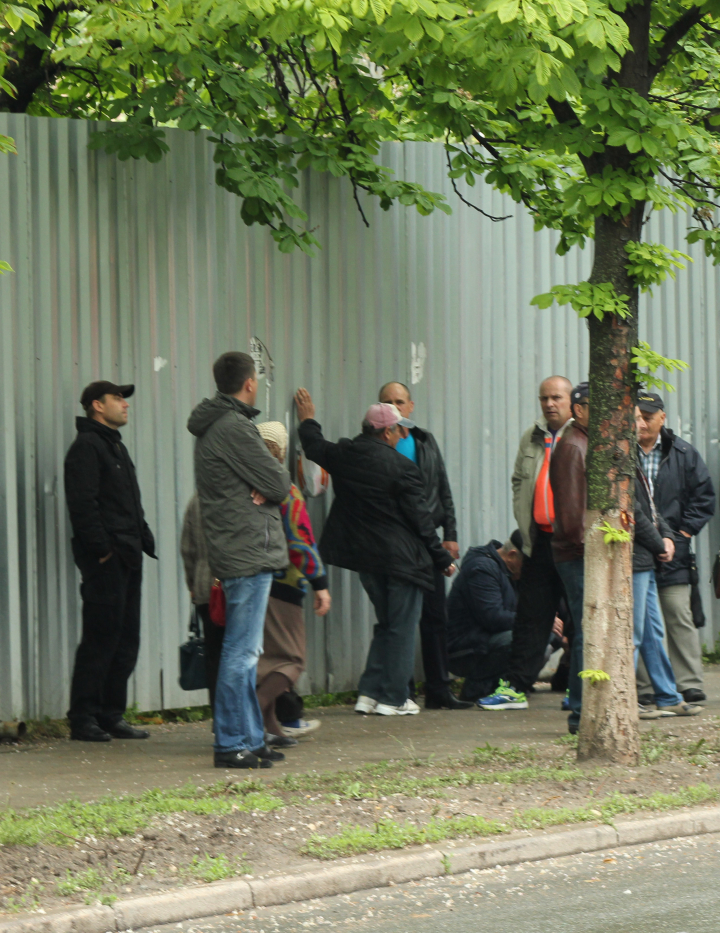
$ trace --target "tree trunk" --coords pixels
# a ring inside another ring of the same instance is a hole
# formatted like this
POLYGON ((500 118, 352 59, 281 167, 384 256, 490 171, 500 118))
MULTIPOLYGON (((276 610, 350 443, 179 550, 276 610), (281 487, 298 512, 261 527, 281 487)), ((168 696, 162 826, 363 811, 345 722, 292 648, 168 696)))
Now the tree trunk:
POLYGON ((631 349, 637 345, 637 316, 638 294, 625 269, 628 259, 624 246, 629 240, 639 240, 644 205, 637 205, 632 214, 618 222, 600 216, 596 221, 594 262, 591 283, 612 282, 618 294, 627 296, 631 316, 623 320, 608 314, 601 321, 590 317, 590 417, 587 462, 588 510, 586 515, 583 628, 585 669, 606 671, 610 682, 584 683, 578 754, 579 759, 598 758, 634 766, 639 760, 639 737, 633 652, 632 543, 606 543, 600 527, 605 521, 617 529, 631 529, 635 471, 634 377, 630 365, 631 349))

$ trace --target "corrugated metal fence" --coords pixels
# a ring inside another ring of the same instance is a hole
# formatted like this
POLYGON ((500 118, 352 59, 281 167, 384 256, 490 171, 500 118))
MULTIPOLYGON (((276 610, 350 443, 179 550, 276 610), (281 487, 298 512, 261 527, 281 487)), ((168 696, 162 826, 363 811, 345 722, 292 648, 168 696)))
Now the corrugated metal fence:
MULTIPOLYGON (((64 713, 79 625, 78 580, 69 549, 69 527, 62 488, 62 459, 72 440, 81 387, 99 377, 138 385, 124 437, 137 466, 148 521, 156 534, 160 561, 145 561, 142 656, 134 678, 133 698, 143 709, 203 702, 204 694, 184 694, 177 685, 178 646, 185 636, 189 605, 177 549, 182 513, 192 490, 191 438, 184 425, 193 404, 212 391, 211 363, 225 349, 249 349, 253 336, 264 342, 274 360, 273 378, 261 386, 258 405, 267 417, 292 423, 291 396, 296 386, 305 384, 317 399, 319 417, 329 437, 353 434, 380 384, 393 378, 412 383, 418 421, 435 432, 445 454, 459 512, 461 548, 507 534, 512 527, 508 481, 519 436, 536 415, 536 388, 541 378, 555 371, 577 381, 587 373, 586 329, 569 310, 535 311, 528 299, 553 284, 586 277, 590 255, 555 256, 553 235, 532 233, 532 223, 522 210, 482 185, 470 193, 486 211, 514 217, 497 225, 459 203, 447 184, 442 146, 388 147, 381 157, 401 175, 447 192, 455 214, 425 218, 399 207, 385 214, 369 201, 370 230, 364 227, 344 183, 315 175, 303 176, 301 197, 324 248, 315 258, 281 255, 266 231, 242 226, 236 199, 215 187, 211 146, 201 137, 170 130, 171 151, 161 163, 124 162, 87 150, 89 123, 0 114, 0 131, 15 138, 19 155, 0 158, 0 254, 16 271, 0 279, 0 717, 64 713)), ((670 402, 670 424, 698 446, 718 479, 718 274, 697 252, 695 265, 646 303, 642 328, 656 348, 692 363, 670 402)), ((367 602, 353 574, 332 571, 333 612, 323 621, 309 615, 309 670, 305 688, 314 691, 352 687, 363 662, 371 626, 367 602)), ((708 579, 710 552, 719 545, 717 524, 699 540, 702 577, 708 579)), ((667 217, 663 240, 682 246, 683 218, 667 217)), ((311 515, 319 526, 327 502, 311 502, 311 515)), ((719 615, 706 585, 706 605, 718 628, 719 615)))

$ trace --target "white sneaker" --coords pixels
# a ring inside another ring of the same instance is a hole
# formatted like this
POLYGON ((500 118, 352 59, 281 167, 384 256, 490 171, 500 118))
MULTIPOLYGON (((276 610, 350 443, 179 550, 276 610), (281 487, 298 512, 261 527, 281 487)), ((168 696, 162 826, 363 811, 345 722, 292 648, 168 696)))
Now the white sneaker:
POLYGON ((320 728, 321 724, 320 720, 310 720, 310 721, 299 719, 297 725, 290 726, 286 725, 282 727, 282 731, 286 736, 295 737, 301 737, 320 728))
POLYGON ((408 698, 400 707, 391 706, 386 704, 378 703, 375 708, 375 712, 379 715, 394 716, 417 715, 420 711, 419 706, 408 698))
POLYGON ((354 708, 356 713, 363 714, 374 714, 378 705, 377 700, 367 696, 359 695, 354 708))

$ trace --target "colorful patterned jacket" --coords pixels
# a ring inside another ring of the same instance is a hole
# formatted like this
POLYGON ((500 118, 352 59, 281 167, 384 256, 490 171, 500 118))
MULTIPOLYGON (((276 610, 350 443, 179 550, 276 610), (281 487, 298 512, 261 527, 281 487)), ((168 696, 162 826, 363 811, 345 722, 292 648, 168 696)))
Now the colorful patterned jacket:
POLYGON ((327 589, 328 585, 326 573, 317 549, 310 521, 303 496, 298 488, 292 483, 288 497, 282 502, 280 509, 291 563, 287 568, 275 573, 270 595, 275 598, 296 604, 301 605, 306 592, 306 581, 315 590, 327 589))

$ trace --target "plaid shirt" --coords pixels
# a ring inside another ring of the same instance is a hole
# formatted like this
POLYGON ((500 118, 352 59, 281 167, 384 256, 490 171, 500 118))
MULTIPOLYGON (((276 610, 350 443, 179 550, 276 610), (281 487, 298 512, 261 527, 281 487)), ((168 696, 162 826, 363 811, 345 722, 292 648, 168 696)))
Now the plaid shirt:
POLYGON ((662 457, 662 437, 659 435, 653 448, 646 454, 638 444, 639 463, 648 480, 651 496, 654 497, 654 486, 659 469, 662 457))

